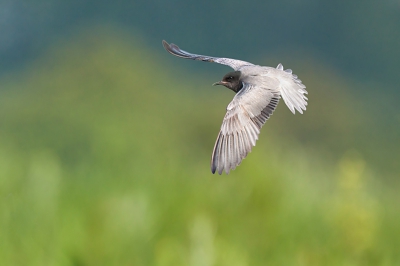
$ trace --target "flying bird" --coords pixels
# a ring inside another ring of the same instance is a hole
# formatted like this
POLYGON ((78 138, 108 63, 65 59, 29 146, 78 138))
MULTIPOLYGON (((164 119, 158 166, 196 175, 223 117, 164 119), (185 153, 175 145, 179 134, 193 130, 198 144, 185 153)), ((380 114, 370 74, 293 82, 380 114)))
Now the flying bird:
POLYGON ((235 169, 248 154, 255 145, 262 127, 272 114, 276 108, 281 97, 292 113, 295 114, 295 110, 302 114, 307 105, 306 87, 298 77, 289 69, 284 70, 281 63, 276 68, 264 66, 255 65, 251 63, 235 59, 214 57, 194 54, 184 51, 174 44, 168 44, 164 39, 162 43, 165 49, 173 55, 183 58, 208 62, 213 62, 229 66, 235 70, 226 74, 221 81, 215 83, 212 85, 222 85, 237 93, 227 107, 227 112, 223 120, 222 125, 213 150, 211 161, 211 169, 212 173, 218 172, 220 175, 224 170, 228 175, 231 170, 235 169))

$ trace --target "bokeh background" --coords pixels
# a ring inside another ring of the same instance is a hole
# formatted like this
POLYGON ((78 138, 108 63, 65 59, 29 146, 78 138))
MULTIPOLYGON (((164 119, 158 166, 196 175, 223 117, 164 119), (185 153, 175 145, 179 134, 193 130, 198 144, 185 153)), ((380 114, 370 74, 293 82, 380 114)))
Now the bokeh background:
POLYGON ((395 0, 373 1, 256 1, 182 1, 127 1, 59 0, 37 1, 1 0, 0 9, 0 265, 182 265, 197 266, 220 265, 400 265, 400 143, 399 81, 400 35, 400 2, 395 0), (160 45, 162 38, 188 51, 208 55, 236 58, 262 65, 275 66, 280 63, 294 71, 303 81, 309 93, 309 105, 304 115, 292 114, 282 102, 263 129, 256 147, 235 171, 228 175, 212 175, 209 166, 212 149, 227 105, 234 94, 225 88, 210 86, 230 70, 226 66, 180 59, 167 54, 160 45))

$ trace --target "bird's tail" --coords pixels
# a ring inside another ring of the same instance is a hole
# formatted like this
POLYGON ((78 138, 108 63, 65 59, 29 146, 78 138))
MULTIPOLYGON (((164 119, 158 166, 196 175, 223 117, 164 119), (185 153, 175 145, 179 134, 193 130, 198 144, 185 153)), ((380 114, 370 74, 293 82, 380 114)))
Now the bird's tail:
POLYGON ((306 90, 306 87, 302 82, 297 76, 298 75, 293 74, 291 69, 284 69, 281 63, 277 67, 278 70, 282 70, 282 74, 278 75, 281 85, 281 94, 284 101, 294 115, 296 110, 302 114, 304 109, 306 111, 307 102, 308 98, 304 95, 308 93, 306 90))

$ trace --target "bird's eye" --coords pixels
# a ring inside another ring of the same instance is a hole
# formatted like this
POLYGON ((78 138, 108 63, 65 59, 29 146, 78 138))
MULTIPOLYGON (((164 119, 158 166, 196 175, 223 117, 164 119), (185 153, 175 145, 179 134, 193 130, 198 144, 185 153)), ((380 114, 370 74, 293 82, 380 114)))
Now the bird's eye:
POLYGON ((230 76, 226 78, 228 81, 234 79, 232 78, 234 77, 230 76))

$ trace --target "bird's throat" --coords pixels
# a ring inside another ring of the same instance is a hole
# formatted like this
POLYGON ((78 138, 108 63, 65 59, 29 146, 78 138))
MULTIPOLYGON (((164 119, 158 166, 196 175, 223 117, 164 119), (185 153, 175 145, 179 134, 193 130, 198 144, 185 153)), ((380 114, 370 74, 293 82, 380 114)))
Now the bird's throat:
POLYGON ((241 89, 242 91, 243 86, 243 82, 239 82, 237 85, 231 88, 230 89, 234 91, 236 93, 238 93, 241 89))

